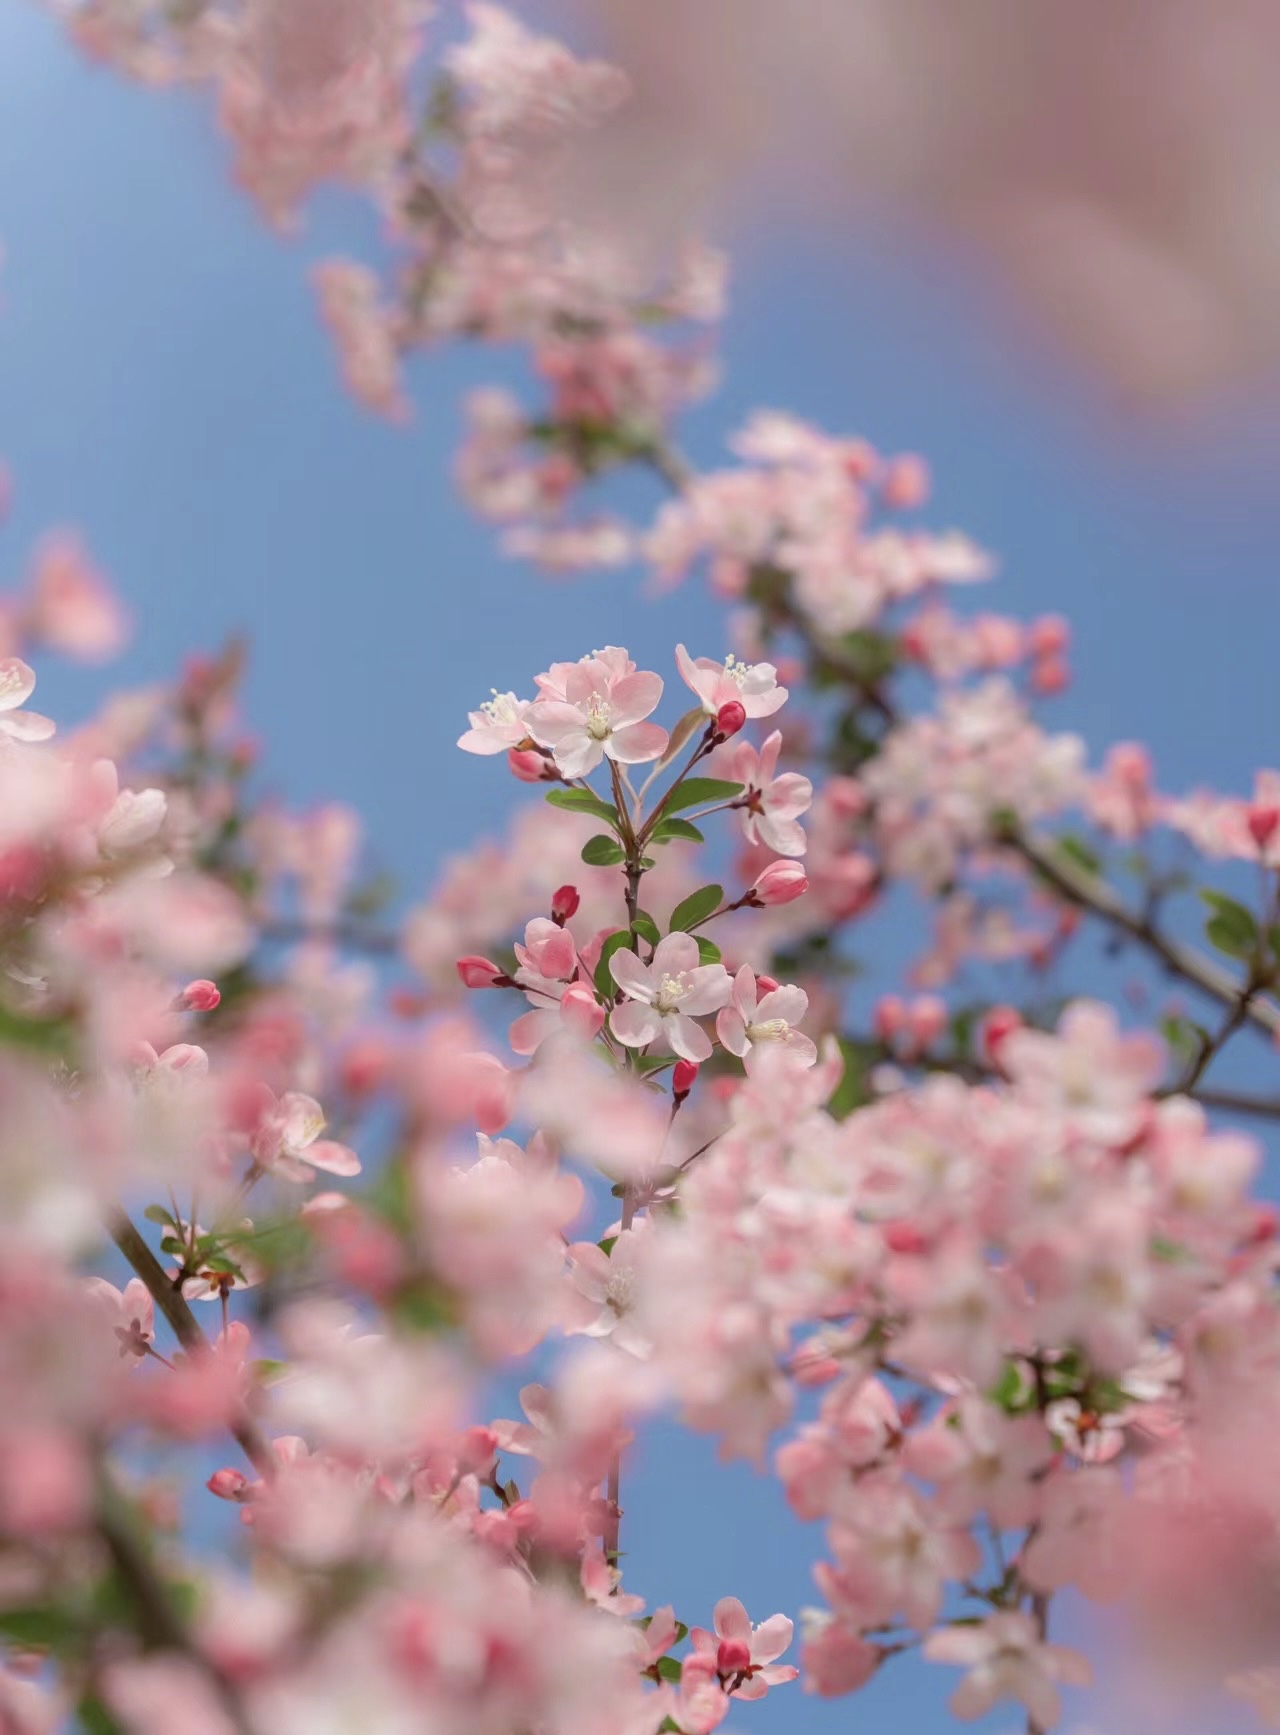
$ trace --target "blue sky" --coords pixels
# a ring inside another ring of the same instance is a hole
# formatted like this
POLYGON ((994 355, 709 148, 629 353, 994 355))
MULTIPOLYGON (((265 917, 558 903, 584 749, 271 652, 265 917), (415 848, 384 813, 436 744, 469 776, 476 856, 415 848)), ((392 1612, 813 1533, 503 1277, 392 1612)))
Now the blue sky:
MULTIPOLYGON (((504 375, 509 363, 483 351, 452 350, 414 365, 415 424, 406 432, 382 426, 346 398, 305 277, 310 260, 371 242, 368 219, 337 194, 320 200, 300 238, 281 243, 228 182, 225 152, 203 107, 183 93, 146 94, 82 65, 27 0, 0 0, 0 447, 16 479, 16 511, 0 535, 0 573, 16 577, 32 537, 54 523, 76 523, 126 599, 139 629, 124 662, 107 674, 42 668, 40 705, 63 718, 86 714, 112 682, 164 679, 183 655, 245 627, 252 635, 249 716, 265 745, 265 775, 299 803, 339 797, 366 815, 374 857, 412 894, 429 883, 442 856, 501 824, 514 794, 506 777, 453 751, 464 714, 491 686, 524 688, 535 670, 604 642, 625 642, 644 665, 668 670, 673 642, 721 655, 720 611, 694 586, 654 602, 634 575, 563 584, 504 561, 448 484, 463 389, 504 375)), ((990 605, 1016 613, 1066 612, 1076 631, 1076 683, 1050 714, 1100 747, 1134 736, 1152 745, 1163 786, 1245 786, 1257 766, 1280 761, 1277 690, 1280 395, 1268 389, 1176 433, 1121 418, 1099 385, 1076 376, 982 277, 980 267, 934 244, 863 232, 802 234, 769 219, 743 240, 725 345, 723 387, 691 424, 690 449, 712 461, 724 434, 756 406, 784 407, 887 449, 921 449, 936 473, 936 521, 964 527, 1000 557, 990 605)), ((724 1592, 741 1593, 757 1617, 811 1600, 807 1571, 821 1538, 786 1517, 779 1491, 744 1468, 716 1469, 710 1448, 665 1434, 648 1442, 629 1483, 627 1535, 637 1587, 695 1620, 724 1592)), ((859 1704, 821 1705, 792 1691, 732 1719, 735 1727, 817 1734, 892 1714, 904 1730, 937 1728, 950 1671, 901 1667, 859 1704)))

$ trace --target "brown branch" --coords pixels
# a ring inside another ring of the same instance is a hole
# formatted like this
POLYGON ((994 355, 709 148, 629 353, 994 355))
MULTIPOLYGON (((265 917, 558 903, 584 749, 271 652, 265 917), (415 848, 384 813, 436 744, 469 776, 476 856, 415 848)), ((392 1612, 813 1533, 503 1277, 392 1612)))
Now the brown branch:
MULTIPOLYGON (((149 1293, 185 1351, 195 1355, 211 1353, 211 1346, 180 1289, 176 1289, 145 1239, 125 1213, 117 1212, 107 1225, 113 1240, 149 1293)), ((230 1427, 232 1434, 253 1465, 265 1479, 274 1475, 276 1465, 270 1446, 252 1421, 244 1416, 230 1427)))

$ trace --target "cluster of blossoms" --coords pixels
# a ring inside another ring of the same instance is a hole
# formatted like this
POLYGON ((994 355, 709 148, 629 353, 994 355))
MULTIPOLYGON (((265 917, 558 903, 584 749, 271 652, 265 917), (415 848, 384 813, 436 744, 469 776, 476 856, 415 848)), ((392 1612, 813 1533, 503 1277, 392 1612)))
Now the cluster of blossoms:
POLYGON ((1066 623, 967 611, 990 563, 966 537, 902 523, 927 503, 925 466, 769 411, 732 439, 733 467, 698 474, 674 447, 677 416, 715 377, 708 346, 660 330, 720 316, 721 265, 696 242, 654 256, 588 174, 628 96, 625 76, 480 3, 423 78, 420 0, 64 0, 78 42, 140 78, 211 83, 243 183, 276 220, 324 180, 355 182, 387 220, 394 272, 331 261, 317 283, 352 392, 380 413, 404 414, 403 355, 453 335, 527 344, 540 405, 489 389, 472 397, 458 480, 513 552, 561 569, 640 562, 667 585, 699 567, 734 609, 731 656, 674 655, 684 710, 659 723, 666 682, 611 644, 481 703, 458 745, 506 764, 525 801, 507 838, 457 858, 394 934, 379 926, 355 815, 337 804, 299 815, 257 798, 235 694, 240 655, 194 659, 171 687, 118 695, 74 732, 29 709, 38 654, 108 655, 124 616, 75 540, 45 543, 22 590, 0 602, 0 1367, 7 1402, 0 1432, 0 1721, 27 1735, 74 1717, 94 1731, 209 1735, 443 1734, 700 1735, 795 1675, 786 1615, 757 1624, 727 1595, 701 1628, 623 1582, 626 1449, 664 1411, 777 1474, 794 1514, 826 1532, 799 1653, 809 1691, 852 1693, 905 1649, 962 1672, 951 1706, 962 1719, 1014 1702, 1042 1733, 1089 1666, 1051 1635, 1059 1592, 1128 1601, 1161 1672, 1226 1689, 1280 1725, 1275 1625, 1280 1508, 1268 1457, 1280 1400, 1277 1214, 1254 1196, 1259 1149, 1208 1111, 1280 1115, 1274 1100, 1212 1091, 1204 1076, 1239 1030, 1280 1031, 1280 774, 1261 773, 1251 798, 1160 794, 1146 750, 1122 742, 1093 771, 1077 736, 1048 730, 1035 706, 1068 686, 1066 623), (1044 990, 1098 925, 1181 979, 1197 1008, 1166 1007, 1163 1038, 1125 1033, 1107 1007, 1044 990), (931 904, 930 948, 862 1020, 843 980, 863 928, 905 882, 931 904), (1207 887, 1209 957, 1187 940, 1161 833, 1257 876, 1253 902, 1207 887), (231 1521, 246 1564, 201 1564, 169 1466, 205 1460, 225 1435, 238 1452, 195 1497, 231 1521), (586 492, 632 464, 671 490, 648 525, 595 509, 586 492), (519 1419, 487 1416, 480 1375, 539 1352, 519 1419), (735 851, 712 884, 698 868, 703 821, 724 812, 735 851), (109 1237, 132 1273, 85 1277, 109 1237))

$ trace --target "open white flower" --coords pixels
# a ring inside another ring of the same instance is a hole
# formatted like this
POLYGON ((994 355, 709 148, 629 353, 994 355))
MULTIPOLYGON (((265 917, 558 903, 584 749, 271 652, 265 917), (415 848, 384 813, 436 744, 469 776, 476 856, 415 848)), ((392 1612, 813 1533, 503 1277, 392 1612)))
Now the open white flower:
POLYGON ((693 1019, 719 1010, 729 998, 732 983, 722 964, 701 965, 696 939, 680 931, 662 938, 649 965, 643 964, 634 950, 623 947, 610 957, 610 970, 616 984, 629 996, 610 1015, 610 1030, 626 1046, 640 1048, 661 1040, 679 1057, 695 1062, 705 1061, 712 1053, 712 1041, 693 1019))

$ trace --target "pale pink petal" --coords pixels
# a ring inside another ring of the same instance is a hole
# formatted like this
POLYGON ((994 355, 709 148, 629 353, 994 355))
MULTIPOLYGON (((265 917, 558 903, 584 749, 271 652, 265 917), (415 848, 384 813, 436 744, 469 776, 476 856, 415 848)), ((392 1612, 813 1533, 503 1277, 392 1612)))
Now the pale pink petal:
MULTIPOLYGON (((752 1662, 770 1665, 779 1656, 788 1649, 792 1641, 794 1629, 792 1620, 780 1613, 770 1617, 755 1628, 751 1642, 752 1662)), ((796 1672, 793 1668, 790 1673, 793 1677, 796 1672)))
POLYGON ((658 758, 665 751, 668 739, 667 732, 657 724, 641 722, 614 730, 602 746, 609 757, 622 764, 642 764, 658 758))
POLYGON ((554 751, 556 766, 565 778, 578 779, 588 776, 600 763, 604 755, 605 743, 591 737, 584 728, 577 737, 566 737, 554 751))
POLYGON ((661 700, 664 684, 662 678, 654 672, 638 671, 623 677, 615 682, 609 693, 610 717, 616 732, 649 716, 661 700))
POLYGON ((545 1009, 534 1009, 514 1020, 508 1034, 509 1043, 514 1053, 523 1056, 532 1055, 542 1043, 559 1030, 561 1024, 558 1013, 545 1009))
POLYGON ((724 1597, 717 1602, 713 1611, 713 1622, 716 1633, 721 1640, 739 1640, 750 1648, 752 1640, 751 1623, 746 1609, 740 1600, 734 1597, 724 1597))
POLYGON ((321 1106, 313 1097, 300 1092, 287 1092, 280 1100, 276 1111, 283 1142, 290 1151, 296 1153, 305 1149, 318 1138, 325 1125, 325 1117, 321 1106))
POLYGON ((340 1176, 353 1176, 361 1172, 361 1162, 355 1152, 341 1143, 330 1140, 319 1140, 307 1146, 304 1160, 316 1169, 340 1176))
POLYGON ((808 1012, 808 997, 804 991, 793 985, 783 985, 767 994, 758 1004, 755 1021, 759 1022, 780 1019, 793 1026, 802 1022, 808 1012))
POLYGON ((610 1016, 609 1023, 611 1031, 618 1040, 628 1047, 643 1047, 657 1039, 663 1028, 663 1021, 651 1007, 639 1001, 629 1000, 614 1009, 610 1016))
POLYGON ((767 811, 761 816, 746 814, 748 836, 754 841, 754 833, 770 848, 780 855, 792 858, 802 857, 807 851, 807 836, 797 820, 784 818, 767 811))
POLYGON ((740 1013, 731 1008, 725 1008, 718 1013, 716 1024, 717 1036, 722 1046, 729 1052, 740 1057, 746 1054, 749 1046, 744 1021, 740 1013))
POLYGON ((751 1701, 762 1699, 768 1694, 768 1684, 759 1676, 754 1676, 749 1678, 734 1690, 732 1696, 737 1699, 751 1701))
POLYGON ((664 937, 657 946, 650 969, 654 980, 660 980, 664 975, 675 976, 692 971, 699 966, 699 954, 696 940, 688 933, 677 931, 664 937))
POLYGON ((34 672, 26 662, 16 656, 0 660, 0 711, 12 711, 22 705, 35 689, 36 679, 34 672))
POLYGON ((716 1010, 725 1005, 732 992, 733 982, 721 964, 699 965, 688 972, 690 988, 681 1001, 681 1011, 690 1016, 701 1016, 716 1010))
POLYGON ((0 712, 0 732, 15 740, 34 743, 49 739, 56 731, 56 724, 50 719, 34 712, 22 711, 0 712))
POLYGON ((673 1051, 682 1058, 700 1064, 711 1056, 713 1045, 704 1031, 688 1017, 680 1013, 675 1013, 661 1020, 668 1041, 673 1051))
MULTIPOLYGON (((610 972, 615 983, 636 1001, 647 1003, 652 1002, 655 992, 653 967, 646 967, 632 948, 620 948, 611 955, 609 962, 610 972)), ((658 951, 659 956, 662 949, 660 944, 658 951)))

